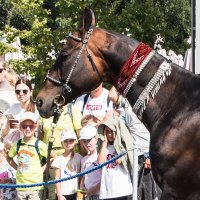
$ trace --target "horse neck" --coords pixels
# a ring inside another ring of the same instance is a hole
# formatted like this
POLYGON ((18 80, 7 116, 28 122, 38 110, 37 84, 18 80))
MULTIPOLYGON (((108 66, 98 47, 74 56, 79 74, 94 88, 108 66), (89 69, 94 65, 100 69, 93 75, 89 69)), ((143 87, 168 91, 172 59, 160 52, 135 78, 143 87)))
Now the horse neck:
POLYGON ((137 46, 139 42, 127 36, 121 35, 117 33, 112 32, 108 32, 107 30, 96 28, 93 35, 91 37, 92 41, 93 39, 93 44, 95 44, 95 49, 98 49, 98 53, 102 60, 100 62, 103 67, 104 75, 104 81, 109 83, 113 85, 117 76, 118 76, 122 66, 132 53, 137 46), (101 34, 98 33, 100 32, 101 34))
MULTIPOLYGON (((197 76, 182 68, 173 63, 171 64, 172 70, 170 76, 166 77, 166 81, 160 86, 160 89, 153 99, 150 94, 150 99, 144 112, 142 116, 142 120, 145 125, 150 132, 157 128, 158 125, 166 120, 172 120, 176 117, 186 109, 186 105, 193 99, 200 98, 200 94, 199 90, 197 86, 200 84, 200 80, 197 76)), ((140 94, 148 83, 149 81, 156 72, 161 62, 155 61, 158 58, 154 58, 155 60, 149 63, 139 77, 136 84, 134 84, 127 95, 127 98, 131 104, 133 106, 137 100, 140 94)), ((161 59, 164 60, 164 58, 161 59)))
MULTIPOLYGON (((200 99, 199 89, 196 86, 200 85, 200 78, 176 65, 172 63, 172 72, 170 76, 166 78, 165 84, 161 85, 160 89, 154 98, 150 98, 149 102, 145 111, 142 116, 142 120, 150 132, 158 125, 160 121, 165 120, 170 114, 172 119, 177 113, 182 112, 186 103, 192 99, 196 98, 192 94, 198 93, 198 98, 200 99), (181 106, 181 101, 185 103, 181 106), (197 90, 194 92, 192 91, 197 90)), ((100 53, 99 52, 99 57, 101 57, 103 65, 104 76, 104 80, 110 84, 114 84, 119 74, 122 67, 125 62, 130 56, 137 46, 139 42, 128 37, 108 32, 104 30, 97 28, 94 33, 93 37, 94 37, 93 43, 100 53)), ((158 69, 160 65, 165 59, 160 55, 156 54, 149 62, 145 68, 138 77, 137 81, 133 85, 127 95, 127 98, 132 107, 137 100, 139 96, 158 69)))

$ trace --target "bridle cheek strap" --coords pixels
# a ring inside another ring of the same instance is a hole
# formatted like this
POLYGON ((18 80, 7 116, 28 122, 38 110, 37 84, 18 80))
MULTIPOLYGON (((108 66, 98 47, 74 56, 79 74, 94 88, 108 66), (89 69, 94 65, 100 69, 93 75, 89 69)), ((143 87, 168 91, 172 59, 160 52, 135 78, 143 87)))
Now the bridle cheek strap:
POLYGON ((101 81, 102 83, 103 81, 103 80, 102 76, 101 76, 99 71, 95 63, 94 62, 93 58, 92 57, 87 48, 87 47, 86 45, 86 49, 88 56, 87 56, 92 66, 94 72, 97 72, 97 74, 99 78, 101 81))
POLYGON ((49 73, 47 74, 46 79, 52 82, 61 86, 62 86, 62 94, 61 92, 60 96, 64 96, 66 90, 69 94, 72 90, 71 88, 68 84, 72 74, 74 70, 77 65, 84 48, 86 49, 87 55, 88 58, 92 66, 94 72, 97 72, 97 74, 102 83, 103 81, 103 79, 99 72, 97 67, 92 57, 87 48, 87 45, 89 38, 91 35, 93 31, 93 27, 92 29, 91 26, 87 33, 85 39, 83 40, 80 38, 71 34, 71 32, 68 36, 68 38, 70 38, 78 42, 82 42, 82 46, 75 60, 73 65, 72 66, 67 78, 65 82, 61 82, 60 80, 57 80, 49 76, 49 73))

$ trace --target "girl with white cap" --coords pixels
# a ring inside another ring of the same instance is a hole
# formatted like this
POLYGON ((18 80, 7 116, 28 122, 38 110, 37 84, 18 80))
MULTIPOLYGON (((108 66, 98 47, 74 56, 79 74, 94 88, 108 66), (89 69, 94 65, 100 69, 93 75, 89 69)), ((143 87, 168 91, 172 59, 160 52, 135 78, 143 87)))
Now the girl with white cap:
MULTIPOLYGON (((53 162, 51 166, 55 168, 55 179, 57 179, 66 178, 74 175, 80 172, 81 164, 81 160, 82 156, 79 154, 74 152, 74 148, 77 142, 77 138, 75 133, 71 128, 70 130, 66 130, 61 133, 61 142, 65 150, 65 152, 61 155, 56 157, 53 162)), ((77 196, 76 192, 78 188, 78 180, 76 177, 75 179, 71 179, 67 181, 61 182, 56 184, 56 199, 59 200, 76 200, 77 196)))

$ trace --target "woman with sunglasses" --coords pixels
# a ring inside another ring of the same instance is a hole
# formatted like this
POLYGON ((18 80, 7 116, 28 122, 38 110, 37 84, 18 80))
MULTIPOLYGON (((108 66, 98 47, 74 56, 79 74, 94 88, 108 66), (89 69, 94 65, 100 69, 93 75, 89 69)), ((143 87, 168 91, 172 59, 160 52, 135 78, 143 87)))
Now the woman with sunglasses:
POLYGON ((7 111, 7 115, 9 113, 5 129, 2 131, 2 135, 4 138, 5 147, 9 149, 11 144, 16 141, 22 137, 22 135, 19 130, 19 121, 23 113, 29 111, 27 112, 32 112, 36 114, 39 118, 39 114, 36 108, 36 106, 34 102, 31 97, 32 97, 32 91, 33 89, 30 81, 26 78, 21 78, 16 82, 15 87, 15 92, 17 99, 19 102, 10 107, 11 108, 7 111))

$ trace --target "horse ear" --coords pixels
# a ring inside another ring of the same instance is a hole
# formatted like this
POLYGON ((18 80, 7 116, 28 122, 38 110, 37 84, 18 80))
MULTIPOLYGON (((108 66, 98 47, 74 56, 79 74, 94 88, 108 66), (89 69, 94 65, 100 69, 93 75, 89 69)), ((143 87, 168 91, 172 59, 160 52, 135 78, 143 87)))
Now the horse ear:
POLYGON ((96 22, 94 13, 91 9, 87 8, 84 10, 83 20, 83 24, 82 29, 83 27, 83 33, 84 33, 88 31, 90 27, 94 27, 96 23, 96 22))

